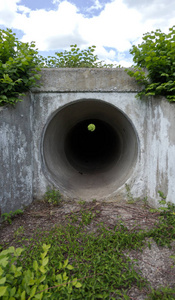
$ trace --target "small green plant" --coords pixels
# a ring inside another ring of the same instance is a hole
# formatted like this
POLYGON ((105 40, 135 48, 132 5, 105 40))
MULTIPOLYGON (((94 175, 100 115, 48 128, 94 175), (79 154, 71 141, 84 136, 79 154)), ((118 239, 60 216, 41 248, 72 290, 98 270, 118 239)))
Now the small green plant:
POLYGON ((167 204, 166 201, 166 197, 162 191, 158 190, 158 193, 161 199, 160 201, 159 199, 159 204, 162 205, 162 206, 167 204))
POLYGON ((10 224, 12 224, 12 220, 18 215, 23 214, 23 210, 19 209, 13 212, 11 211, 8 213, 3 213, 2 216, 2 221, 4 222, 6 221, 10 224))
POLYGON ((95 131, 96 127, 94 124, 89 124, 88 126, 88 130, 92 132, 95 131))
POLYGON ((48 187, 47 186, 47 190, 44 196, 45 201, 46 201, 51 204, 56 205, 60 205, 61 201, 62 201, 62 197, 59 191, 60 190, 58 190, 53 187, 54 188, 48 187))
POLYGON ((11 29, 5 29, 7 30, 0 29, 0 106, 8 104, 15 105, 19 101, 21 101, 21 97, 33 86, 38 86, 36 82, 41 76, 37 73, 40 71, 39 64, 38 53, 35 47, 34 42, 30 43, 24 43, 19 41, 14 34, 11 29))
POLYGON ((89 225, 95 216, 96 214, 90 211, 82 210, 81 213, 82 223, 86 225, 89 225))
POLYGON ((171 259, 173 259, 173 265, 171 266, 172 268, 175 267, 175 255, 170 256, 171 259))
POLYGON ((14 237, 16 238, 24 234, 24 227, 23 226, 19 226, 15 232, 14 233, 14 237))
POLYGON ((167 287, 160 287, 160 288, 156 290, 152 289, 152 291, 148 296, 146 299, 149 300, 170 300, 175 299, 175 289, 173 288, 174 289, 167 287))
POLYGON ((137 97, 142 98, 142 96, 157 96, 161 95, 166 97, 169 102, 175 101, 175 64, 174 60, 175 54, 175 25, 169 29, 169 33, 167 34, 161 32, 161 30, 151 31, 151 33, 146 33, 143 38, 143 42, 137 46, 134 45, 130 51, 131 54, 134 55, 133 60, 135 64, 134 69, 127 69, 128 74, 136 79, 138 83, 142 85, 143 87, 142 91, 138 93, 137 97))
POLYGON ((144 207, 148 207, 149 205, 148 201, 148 197, 146 196, 141 200, 143 201, 143 205, 144 207))
POLYGON ((133 196, 131 192, 130 187, 128 184, 125 184, 125 186, 127 194, 127 200, 128 198, 127 202, 128 204, 132 204, 136 202, 136 201, 133 196))
POLYGON ((84 206, 86 203, 86 201, 84 200, 80 200, 79 199, 78 204, 84 206))

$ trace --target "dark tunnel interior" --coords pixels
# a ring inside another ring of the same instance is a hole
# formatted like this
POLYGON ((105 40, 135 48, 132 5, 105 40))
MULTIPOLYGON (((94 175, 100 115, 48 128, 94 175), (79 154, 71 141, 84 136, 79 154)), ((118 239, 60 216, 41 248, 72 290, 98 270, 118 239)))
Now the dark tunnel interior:
POLYGON ((99 172, 106 169, 110 167, 111 163, 114 163, 118 158, 120 154, 121 148, 121 142, 117 133, 110 125, 105 122, 98 119, 88 119, 78 123, 71 129, 66 138, 65 145, 65 151, 67 158, 71 165, 75 167, 78 171, 84 173, 84 172, 89 173, 96 171, 99 172), (95 129, 92 131, 88 130, 89 123, 95 125, 95 129))

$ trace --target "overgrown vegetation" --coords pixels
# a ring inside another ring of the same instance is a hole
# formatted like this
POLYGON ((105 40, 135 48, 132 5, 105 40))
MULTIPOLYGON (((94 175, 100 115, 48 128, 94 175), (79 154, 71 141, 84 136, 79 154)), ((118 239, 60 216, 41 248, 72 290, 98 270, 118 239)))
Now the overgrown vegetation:
POLYGON ((10 29, 4 30, 1 29, 0 32, 0 106, 4 105, 9 104, 13 105, 20 101, 25 92, 29 91, 30 88, 37 85, 36 81, 41 77, 38 73, 40 70, 39 65, 38 67, 39 62, 37 54, 39 53, 35 49, 35 43, 25 43, 18 41, 15 35, 10 29))
POLYGON ((40 79, 39 71, 43 68, 49 67, 54 68, 89 68, 112 67, 113 65, 108 65, 99 60, 97 56, 94 53, 96 46, 91 46, 84 50, 80 50, 76 44, 70 46, 70 51, 56 52, 54 56, 42 57, 44 56, 39 55, 34 42, 30 43, 25 43, 18 41, 14 32, 10 29, 4 30, 0 29, 0 107, 8 104, 15 105, 26 94, 24 93, 28 91, 35 86, 39 86, 36 81, 40 79))
MULTIPOLYGON (((113 64, 106 64, 102 61, 99 60, 98 56, 94 54, 96 46, 92 46, 82 50, 75 44, 70 46, 70 50, 68 51, 55 52, 55 55, 46 57, 39 55, 34 42, 30 43, 23 43, 18 40, 15 35, 10 29, 2 30, 1 28, 0 33, 0 106, 11 104, 13 105, 20 101, 22 96, 32 87, 37 85, 37 80, 41 77, 38 73, 41 67, 62 68, 109 68, 120 67, 113 64)), ((134 45, 130 51, 133 56, 133 60, 135 64, 134 69, 128 69, 128 74, 136 79, 139 84, 143 85, 142 91, 138 93, 138 97, 142 99, 142 96, 152 96, 161 95, 166 97, 170 102, 175 100, 175 64, 174 60, 175 54, 175 25, 170 29, 168 34, 162 33, 160 29, 150 33, 146 33, 143 38, 143 42, 137 46, 134 45)))
MULTIPOLYGON (((149 230, 131 230, 122 222, 116 220, 115 226, 109 227, 102 223, 99 223, 95 232, 89 231, 89 227, 94 220, 98 217, 99 211, 95 209, 96 205, 95 200, 93 209, 87 209, 83 201, 79 213, 74 212, 68 215, 65 225, 58 225, 54 227, 49 231, 44 232, 39 229, 26 245, 24 237, 18 242, 22 245, 16 250, 12 247, 3 250, 0 254, 0 299, 72 299, 95 299, 131 299, 128 295, 128 290, 133 286, 139 289, 147 289, 148 293, 148 299, 175 299, 175 288, 165 287, 158 290, 150 290, 149 283, 135 270, 133 261, 124 253, 134 249, 140 251, 145 244, 147 239, 153 239, 158 245, 171 247, 171 243, 175 238, 175 205, 171 203, 165 204, 165 196, 160 192, 159 194, 161 198, 163 208, 157 210, 159 218, 155 225, 149 230)), ((153 215, 156 211, 150 212, 153 215)))
POLYGON ((149 33, 144 34, 143 41, 140 45, 136 46, 134 45, 130 51, 133 56, 133 60, 135 64, 134 69, 128 69, 128 74, 136 79, 138 83, 144 86, 141 92, 138 93, 138 97, 142 99, 142 96, 154 96, 161 95, 166 97, 170 102, 175 101, 175 42, 175 25, 169 29, 169 33, 167 34, 161 32, 161 30, 152 31, 149 33))
POLYGON ((60 68, 96 68, 109 67, 113 67, 113 65, 108 64, 104 64, 104 62, 99 60, 98 56, 94 54, 96 46, 91 46, 86 49, 82 50, 75 44, 73 45, 70 45, 70 51, 65 50, 60 52, 55 52, 55 56, 51 56, 45 57, 40 56, 41 62, 43 67, 60 68))

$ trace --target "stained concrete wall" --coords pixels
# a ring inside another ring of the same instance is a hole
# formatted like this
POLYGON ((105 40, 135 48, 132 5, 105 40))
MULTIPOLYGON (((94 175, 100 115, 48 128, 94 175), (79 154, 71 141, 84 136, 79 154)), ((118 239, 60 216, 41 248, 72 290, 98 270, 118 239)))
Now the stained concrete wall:
POLYGON ((33 112, 30 95, 27 95, 23 102, 18 103, 15 108, 11 107, 6 107, 0 108, 0 203, 1 213, 15 210, 25 206, 32 202, 33 196, 33 143, 32 132, 33 122, 32 120, 33 112))
MULTIPOLYGON (((28 204, 34 199, 42 199, 48 185, 55 184, 51 174, 49 174, 43 159, 43 142, 44 134, 50 122, 57 112, 74 103, 86 101, 96 101, 108 103, 118 110, 128 118, 136 133, 138 141, 138 153, 136 162, 129 177, 120 187, 115 188, 115 182, 112 190, 104 195, 104 200, 109 201, 116 201, 126 198, 126 192, 125 183, 129 184, 134 198, 148 196, 148 200, 155 205, 158 203, 158 190, 163 191, 167 196, 167 200, 175 203, 175 137, 174 133, 175 121, 175 105, 169 103, 163 98, 156 99, 152 98, 139 101, 135 97, 140 88, 133 79, 129 77, 123 69, 47 69, 42 71, 41 84, 41 88, 36 88, 29 94, 25 97, 23 102, 17 104, 16 108, 6 107, 0 109, 0 122, 1 144, 0 154, 1 176, 0 205, 2 212, 14 210, 28 204)), ((76 190, 69 189, 63 184, 55 183, 65 197, 77 199, 84 195, 83 186, 78 195, 76 190)), ((98 199, 98 186, 93 185, 92 190, 87 196, 85 200, 98 199)))

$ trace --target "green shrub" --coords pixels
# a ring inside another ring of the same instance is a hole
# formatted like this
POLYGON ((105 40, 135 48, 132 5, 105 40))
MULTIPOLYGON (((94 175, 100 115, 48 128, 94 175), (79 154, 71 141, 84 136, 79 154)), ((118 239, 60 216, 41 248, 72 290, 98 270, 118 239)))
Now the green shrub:
POLYGON ((0 251, 0 299, 5 300, 12 300, 19 299, 23 300, 28 299, 46 299, 51 298, 54 292, 54 299, 66 299, 66 296, 71 294, 74 287, 79 288, 81 287, 81 284, 77 281, 77 277, 71 280, 69 279, 65 270, 71 270, 74 268, 69 264, 67 259, 62 264, 61 261, 57 270, 49 267, 49 261, 48 252, 50 245, 43 244, 42 249, 43 251, 40 255, 40 261, 34 260, 31 269, 24 270, 21 263, 19 259, 23 249, 19 248, 10 247, 6 250, 0 251))
POLYGON ((79 49, 76 43, 75 45, 70 45, 70 51, 65 50, 60 52, 55 52, 55 56, 48 56, 47 58, 40 56, 40 59, 43 67, 65 68, 99 68, 106 67, 104 68, 113 67, 115 66, 112 64, 104 64, 103 61, 99 61, 98 56, 94 54, 94 53, 96 46, 91 46, 86 49, 82 50, 79 49))
POLYGON ((35 48, 34 42, 30 43, 25 43, 21 42, 16 38, 14 33, 9 29, 4 30, 0 29, 0 106, 8 104, 16 104, 25 93, 32 87, 37 85, 36 82, 41 76, 37 72, 41 70, 38 66, 39 62, 38 55, 37 57, 38 52, 35 48))
POLYGON ((130 51, 131 54, 134 55, 133 60, 135 64, 134 69, 127 69, 128 74, 136 79, 138 83, 144 85, 144 87, 142 91, 137 94, 140 99, 143 96, 152 96, 161 95, 166 97, 168 101, 175 101, 175 42, 175 25, 173 27, 169 29, 169 33, 167 34, 161 32, 161 30, 152 31, 149 33, 144 34, 143 41, 140 45, 136 46, 134 45, 130 51))

